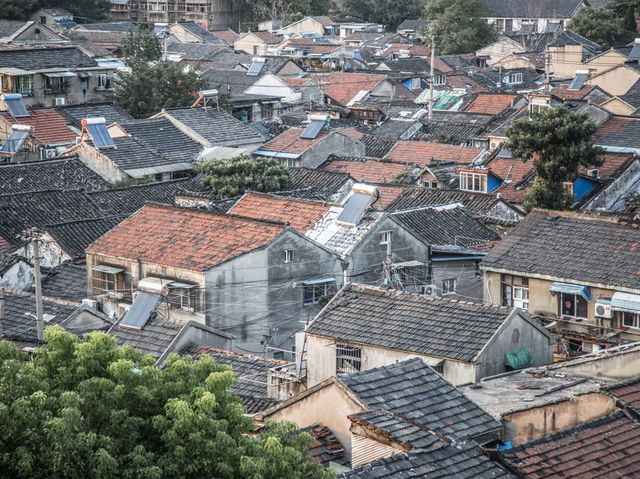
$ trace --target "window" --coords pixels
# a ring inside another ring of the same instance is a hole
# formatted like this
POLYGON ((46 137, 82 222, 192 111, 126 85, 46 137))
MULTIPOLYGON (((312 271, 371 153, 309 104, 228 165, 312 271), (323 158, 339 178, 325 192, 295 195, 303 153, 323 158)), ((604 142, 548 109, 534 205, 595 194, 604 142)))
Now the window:
POLYGON ((283 249, 283 259, 284 263, 289 263, 293 262, 294 255, 294 251, 289 249, 285 249, 284 251, 283 249))
POLYGON ((259 55, 259 46, 253 46, 253 55, 259 55))
POLYGON ((509 77, 509 83, 512 84, 516 84, 523 83, 523 75, 520 71, 516 73, 511 73, 509 77))
POLYGON ((192 285, 179 283, 169 286, 168 302, 171 308, 176 309, 193 312, 202 312, 202 294, 198 290, 196 285, 192 285))
POLYGON ((622 312, 622 325, 626 327, 636 328, 640 328, 640 314, 636 313, 628 312, 622 312))
POLYGON ((361 371, 361 359, 362 353, 361 348, 342 344, 336 344, 336 374, 351 373, 361 371))
POLYGON ((303 297, 303 305, 309 305, 318 303, 325 296, 330 295, 331 287, 332 282, 322 282, 324 283, 310 284, 304 284, 303 297))
POLYGON ((436 365, 430 367, 432 368, 432 369, 441 375, 443 375, 444 369, 444 361, 442 361, 436 365))
POLYGON ((447 279, 442 282, 442 294, 445 295, 450 294, 454 294, 456 291, 456 287, 457 281, 454 277, 453 279, 447 279))
POLYGON ((34 75, 30 75, 12 76, 6 75, 2 77, 2 92, 7 93, 17 93, 23 96, 31 96, 33 92, 34 75))
POLYGON ((98 265, 92 269, 92 278, 93 294, 98 295, 108 293, 115 293, 120 292, 124 285, 123 278, 123 269, 103 265, 98 265))
POLYGON ((106 74, 100 74, 98 77, 98 88, 103 89, 110 89, 111 87, 111 82, 109 78, 106 74))
POLYGON ((413 90, 419 89, 421 85, 421 81, 420 78, 412 78, 411 81, 410 85, 410 89, 413 90))
POLYGON ((45 84, 45 89, 51 92, 61 92, 67 89, 69 85, 68 81, 64 78, 58 77, 46 77, 45 84))
POLYGON ((44 25, 46 25, 46 16, 40 16, 40 23, 44 25))
POLYGON ((573 196, 574 192, 574 183, 572 182, 563 182, 562 185, 563 189, 572 196, 573 196))
POLYGON ((506 32, 512 32, 513 28, 513 19, 505 19, 504 30, 506 32))
POLYGON ((384 231, 380 233, 380 244, 387 245, 385 244, 391 243, 392 233, 392 231, 384 231))
POLYGON ((278 158, 278 159, 282 166, 289 167, 296 167, 297 165, 297 159, 293 158, 278 158))
POLYGON ((496 22, 496 28, 498 32, 504 32, 505 28, 505 20, 503 19, 497 19, 496 22))
POLYGON ((466 191, 483 192, 487 193, 487 173, 476 173, 461 171, 460 174, 460 184, 459 189, 466 191))
POLYGON ((435 75, 433 78, 433 82, 434 86, 441 85, 445 85, 446 83, 446 75, 435 75))
POLYGON ((502 306, 513 307, 528 310, 529 300, 528 278, 501 274, 502 294, 502 306))
POLYGON ((560 311, 562 316, 577 318, 586 319, 588 314, 588 303, 582 296, 574 294, 564 293, 560 293, 560 311))

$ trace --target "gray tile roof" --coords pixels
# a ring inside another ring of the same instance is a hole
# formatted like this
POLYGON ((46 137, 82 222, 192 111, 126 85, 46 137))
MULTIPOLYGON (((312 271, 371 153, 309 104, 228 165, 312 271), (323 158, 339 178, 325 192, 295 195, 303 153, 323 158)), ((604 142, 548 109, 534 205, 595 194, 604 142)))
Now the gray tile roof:
POLYGON ((414 19, 406 19, 398 26, 397 30, 419 30, 423 28, 429 24, 428 20, 414 19))
POLYGON ((308 333, 337 339, 426 355, 472 362, 498 329, 507 319, 513 310, 502 307, 489 306, 397 291, 353 284, 343 287, 307 328, 308 333))
POLYGON ((503 0, 488 0, 488 17, 516 18, 549 18, 566 19, 571 18, 573 14, 583 2, 583 0, 511 0, 507 2, 503 0))
POLYGON ((218 88, 221 93, 230 93, 232 98, 242 95, 244 91, 256 82, 262 75, 254 76, 248 76, 246 71, 217 70, 211 69, 205 71, 202 76, 209 83, 212 88, 218 88))
MULTIPOLYGON (((13 291, 7 291, 5 295, 5 300, 3 314, 3 331, 2 338, 8 340, 24 342, 37 343, 38 341, 37 337, 35 295, 28 293, 13 291)), ((45 328, 55 324, 59 324, 75 311, 81 305, 43 297, 43 315, 45 328)))
POLYGON ((79 29, 82 30, 98 31, 121 32, 125 33, 131 30, 135 33, 138 29, 137 25, 131 22, 127 21, 123 21, 121 22, 109 22, 101 23, 85 24, 81 24, 79 29))
POLYGON ((150 150, 155 150, 172 161, 177 162, 189 162, 199 154, 204 147, 181 131, 166 118, 149 119, 139 120, 121 124, 122 128, 136 140, 150 150))
POLYGON ((74 259, 83 258, 85 255, 84 250, 91 244, 101 236, 113 228, 126 218, 126 214, 125 215, 112 216, 78 220, 46 226, 43 228, 56 242, 60 247, 74 259))
POLYGON ((267 397, 268 369, 280 366, 285 366, 286 362, 236 353, 212 348, 207 346, 191 345, 181 353, 188 354, 194 357, 204 354, 211 356, 217 363, 230 366, 237 381, 229 388, 233 394, 240 397, 247 408, 247 413, 253 414, 263 410, 279 401, 267 397))
POLYGON ((187 30, 202 40, 203 42, 215 44, 225 44, 222 40, 198 24, 192 21, 193 22, 180 22, 179 25, 187 30))
POLYGON ((397 139, 387 138, 366 134, 359 141, 365 145, 365 157, 382 158, 395 146, 397 139))
POLYGON ((206 139, 213 146, 234 146, 253 143, 262 143, 264 140, 260 134, 246 124, 226 112, 222 110, 195 108, 182 108, 166 110, 166 114, 171 116, 191 129, 206 139))
POLYGON ((114 141, 116 148, 100 150, 100 153, 106 156, 122 169, 137 177, 145 176, 145 171, 156 173, 166 170, 166 171, 188 169, 185 165, 189 163, 191 159, 186 155, 175 158, 175 154, 171 157, 163 150, 159 148, 151 148, 144 143, 139 141, 137 137, 115 137, 114 141), (141 173, 134 171, 139 169, 141 173))
POLYGON ((397 454, 387 458, 367 464, 337 476, 340 479, 382 479, 419 477, 425 479, 468 479, 485 478, 504 479, 516 477, 488 458, 479 446, 471 441, 452 445, 447 445, 433 451, 422 451, 397 454))
POLYGON ((427 244, 453 245, 470 246, 500 239, 499 235, 485 226, 471 215, 465 207, 446 208, 428 207, 405 211, 400 211, 390 214, 392 218, 418 237, 427 244))
POLYGON ((93 117, 104 117, 107 125, 111 124, 115 122, 122 123, 134 120, 130 115, 113 103, 97 103, 95 104, 90 104, 76 105, 60 107, 56 107, 57 111, 73 123, 76 127, 81 128, 81 123, 82 119, 93 117))
POLYGON ((27 22, 18 20, 0 19, 0 39, 3 38, 12 36, 16 31, 25 26, 27 22))
POLYGON ((0 50, 0 67, 8 67, 19 68, 25 70, 43 70, 51 68, 72 69, 80 67, 92 67, 97 66, 96 62, 78 48, 74 47, 57 47, 55 48, 36 48, 14 49, 0 50))
POLYGON ((347 173, 333 172, 309 168, 298 167, 289 169, 292 185, 292 196, 299 196, 305 191, 305 195, 312 195, 327 201, 336 201, 335 197, 345 186, 350 181, 350 177, 347 173), (294 194, 297 190, 298 194, 294 194))
MULTIPOLYGON (((139 330, 129 328, 121 326, 119 321, 109 330, 109 334, 115 337, 119 345, 127 345, 140 350, 144 354, 150 354, 158 359, 163 355, 174 340, 185 326, 184 323, 168 320, 158 317, 151 317, 146 323, 143 329, 139 330)), ((152 316, 156 314, 152 312, 152 316)))
POLYGON ((562 214, 552 211, 534 210, 482 260, 481 266, 491 269, 503 269, 515 271, 524 274, 542 274, 573 282, 586 282, 604 284, 611 288, 622 287, 631 288, 640 290, 640 279, 636 246, 640 241, 640 230, 633 226, 618 224, 615 218, 596 217, 576 214, 562 214))
MULTIPOLYGON (((338 376, 338 380, 374 412, 358 416, 375 425, 382 425, 395 433, 406 437, 413 436, 417 438, 417 429, 427 429, 450 440, 458 440, 479 436, 500 429, 501 425, 420 359, 414 358, 398 363, 352 374, 338 376), (399 424, 390 419, 391 415, 415 426, 413 430, 409 428, 401 432, 399 424), (389 414, 380 414, 375 412, 383 410, 389 414)), ((417 441, 426 447, 433 446, 434 442, 429 438, 424 437, 417 441)))
POLYGON ((421 450, 436 449, 442 447, 442 440, 425 427, 421 427, 383 409, 355 413, 348 418, 353 422, 370 426, 387 434, 392 441, 406 444, 412 449, 423 449, 421 450))
POLYGON ((46 189, 53 190, 60 190, 83 189, 88 191, 108 189, 110 185, 104 180, 74 157, 69 158, 20 163, 9 163, 0 165, 0 185, 2 185, 2 193, 6 194, 15 193, 21 193, 46 189))
POLYGON ((491 208, 497 200, 494 196, 487 194, 467 192, 466 191, 445 189, 417 188, 407 190, 391 203, 387 206, 386 211, 392 212, 428 206, 439 206, 460 202, 474 215, 482 217, 486 216, 491 208))
POLYGON ((67 262, 47 270, 43 269, 42 274, 42 294, 47 297, 70 301, 79 302, 83 299, 88 297, 87 292, 87 282, 86 265, 82 264, 76 264, 67 262))
MULTIPOLYGON (((421 123, 417 120, 413 121, 407 121, 395 119, 388 119, 381 124, 371 132, 371 135, 383 138, 386 138, 394 140, 399 140, 402 135, 406 133, 406 131, 413 127, 418 123, 421 123)), ((409 137, 404 137, 403 140, 410 140, 413 136, 409 137)))
POLYGON ((640 149, 640 120, 631 121, 625 126, 605 136, 600 136, 595 140, 595 144, 610 147, 618 147, 632 149, 640 149))
POLYGON ((233 49, 223 44, 217 44, 207 43, 203 44, 197 43, 174 43, 167 46, 168 53, 177 53, 183 55, 182 60, 205 61, 218 61, 222 58, 227 58, 229 55, 240 60, 235 62, 236 65, 244 61, 245 62, 251 63, 251 56, 244 54, 234 54, 233 49))

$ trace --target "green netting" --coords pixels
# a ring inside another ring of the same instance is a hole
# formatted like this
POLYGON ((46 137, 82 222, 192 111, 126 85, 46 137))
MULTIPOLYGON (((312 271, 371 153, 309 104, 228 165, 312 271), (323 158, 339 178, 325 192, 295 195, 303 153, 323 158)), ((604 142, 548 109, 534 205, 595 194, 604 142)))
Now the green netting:
POLYGON ((509 366, 515 370, 525 368, 533 365, 535 361, 532 355, 529 350, 524 348, 518 350, 506 353, 504 361, 505 366, 509 366))

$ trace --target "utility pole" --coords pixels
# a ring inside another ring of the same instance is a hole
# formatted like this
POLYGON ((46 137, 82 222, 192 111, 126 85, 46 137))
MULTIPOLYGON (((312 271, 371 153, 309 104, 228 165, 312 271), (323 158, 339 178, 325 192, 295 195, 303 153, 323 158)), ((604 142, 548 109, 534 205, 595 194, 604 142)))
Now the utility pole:
POLYGON ((2 340, 3 334, 3 329, 4 311, 5 293, 4 288, 0 288, 0 340, 2 340))
POLYGON ((40 238, 38 229, 33 228, 30 232, 31 242, 32 240, 34 275, 35 283, 36 307, 37 339, 42 342, 44 338, 44 330, 43 319, 42 302, 41 279, 39 261, 39 244, 40 238))
POLYGON ((435 44, 435 38, 434 34, 431 38, 431 48, 430 71, 430 82, 429 91, 428 114, 428 119, 430 123, 432 119, 433 101, 433 96, 434 74, 435 50, 436 45, 435 44))

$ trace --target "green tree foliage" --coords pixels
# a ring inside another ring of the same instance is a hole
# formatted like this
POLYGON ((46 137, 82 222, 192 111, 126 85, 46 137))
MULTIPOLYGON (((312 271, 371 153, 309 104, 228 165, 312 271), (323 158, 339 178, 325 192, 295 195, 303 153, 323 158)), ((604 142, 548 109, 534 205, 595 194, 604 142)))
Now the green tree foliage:
POLYGON ((80 23, 95 23, 107 20, 111 4, 109 0, 41 0, 39 7, 43 8, 54 7, 60 7, 66 9, 74 15, 74 19, 80 23))
POLYGON ((38 4, 38 0, 0 0, 0 18, 19 20, 26 20, 33 11, 37 9, 38 4))
POLYGON ((389 30, 396 30, 398 25, 405 19, 414 19, 420 17, 423 3, 419 0, 345 0, 343 7, 347 15, 361 19, 365 21, 384 25, 389 30))
POLYGON ((426 37, 434 37, 436 41, 436 50, 439 55, 472 53, 495 40, 496 34, 493 26, 489 25, 484 19, 488 10, 486 0, 430 0, 424 8, 425 18, 431 21, 426 37))
POLYGON ((116 103, 135 118, 145 118, 166 108, 190 106, 196 99, 199 91, 207 88, 207 82, 201 78, 197 64, 186 73, 183 69, 184 65, 175 62, 165 61, 160 61, 160 45, 153 33, 141 27, 138 32, 128 32, 122 43, 122 47, 126 54, 124 61, 132 69, 132 73, 125 76, 122 80, 116 93, 116 103))
POLYGON ((632 32, 637 32, 637 25, 635 17, 634 6, 630 4, 627 8, 624 18, 623 23, 623 27, 625 31, 632 32))
POLYGON ((622 30, 621 22, 617 18, 612 10, 606 7, 594 8, 588 7, 584 7, 579 9, 568 25, 568 29, 602 46, 605 50, 611 47, 622 30))
POLYGON ((217 199, 228 198, 240 195, 249 190, 260 192, 274 192, 288 189, 291 185, 289 170, 280 164, 277 159, 262 157, 252 158, 246 154, 228 159, 214 159, 201 162, 198 166, 198 171, 205 175, 201 183, 206 187, 211 190, 217 199))
POLYGON ((601 157, 603 149, 593 146, 592 137, 598 126, 584 113, 573 112, 562 106, 557 106, 515 121, 506 131, 509 140, 508 147, 511 153, 525 162, 532 160, 535 179, 533 186, 526 192, 524 206, 526 210, 536 207, 559 210, 565 209, 571 206, 573 200, 572 195, 563 188, 563 182, 573 182, 577 178, 579 166, 600 166, 603 161, 601 157))
POLYGON ((46 343, 36 354, 32 364, 25 353, 6 341, 0 343, 0 477, 12 478, 57 477, 82 478, 264 478, 328 478, 334 476, 307 457, 310 436, 298 433, 293 425, 269 423, 259 437, 249 436, 254 424, 243 415, 242 403, 228 391, 234 379, 230 368, 216 364, 208 355, 195 360, 170 355, 163 370, 155 367, 153 358, 129 347, 118 347, 113 337, 95 331, 82 341, 56 326, 45 330, 46 343))

